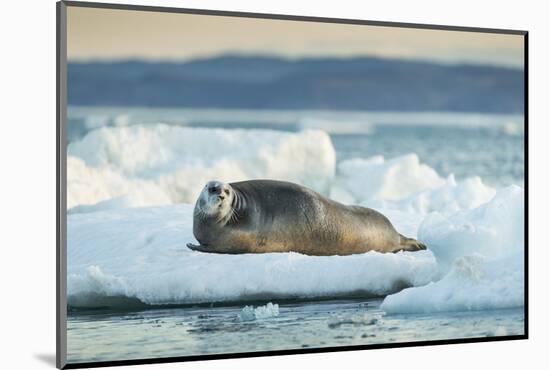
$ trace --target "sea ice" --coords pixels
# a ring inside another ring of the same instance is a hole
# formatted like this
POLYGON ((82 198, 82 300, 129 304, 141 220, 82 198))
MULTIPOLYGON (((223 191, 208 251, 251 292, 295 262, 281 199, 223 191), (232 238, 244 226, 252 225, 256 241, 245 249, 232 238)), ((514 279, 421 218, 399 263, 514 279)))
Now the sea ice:
POLYGON ((439 280, 422 287, 410 288, 384 298, 381 308, 390 313, 400 313, 474 310, 519 307, 524 306, 524 190, 516 186, 500 189, 491 201, 472 210, 458 212, 447 217, 435 213, 426 218, 420 227, 419 236, 429 247, 437 261, 439 272, 443 277, 439 280))
POLYGON ((277 253, 230 255, 212 254, 190 251, 185 244, 194 241, 192 233, 193 205, 182 204, 159 207, 148 207, 73 214, 68 215, 68 302, 74 306, 96 306, 119 302, 121 297, 135 299, 147 304, 173 304, 287 298, 333 297, 359 293, 380 296, 396 292, 405 287, 424 285, 433 280, 437 270, 434 256, 428 251, 411 253, 383 254, 375 252, 348 256, 308 256, 295 253, 277 253))
MULTIPOLYGON (((516 186, 496 190, 484 184, 478 176, 458 181, 451 175, 445 178, 411 154, 387 160, 381 156, 347 159, 336 165, 335 150, 328 135, 324 131, 310 130, 295 133, 265 130, 227 130, 181 127, 160 124, 152 126, 99 127, 69 145, 67 165, 68 189, 67 291, 69 304, 76 307, 110 306, 138 302, 149 305, 254 300, 260 299, 337 297, 353 294, 386 296, 381 308, 389 313, 425 312, 516 307, 523 305, 524 191, 516 186), (344 203, 359 204, 379 210, 390 219, 398 231, 407 236, 417 238, 428 246, 428 250, 414 253, 381 254, 374 252, 349 256, 308 256, 292 253, 217 255, 190 251, 185 244, 195 242, 192 232, 194 202, 205 182, 214 179, 230 182, 254 178, 272 178, 300 183, 344 203)), ((255 317, 270 313, 274 308, 270 305, 252 310, 255 317)))
POLYGON ((70 143, 68 147, 68 209, 80 205, 91 205, 114 198, 126 196, 124 206, 146 206, 185 202, 193 203, 206 182, 213 179, 230 182, 254 178, 269 178, 296 182, 321 192, 327 192, 334 175, 335 165, 335 152, 328 134, 318 130, 308 130, 295 133, 266 130, 230 130, 181 127, 158 124, 153 126, 102 127, 90 132, 80 140, 70 143))

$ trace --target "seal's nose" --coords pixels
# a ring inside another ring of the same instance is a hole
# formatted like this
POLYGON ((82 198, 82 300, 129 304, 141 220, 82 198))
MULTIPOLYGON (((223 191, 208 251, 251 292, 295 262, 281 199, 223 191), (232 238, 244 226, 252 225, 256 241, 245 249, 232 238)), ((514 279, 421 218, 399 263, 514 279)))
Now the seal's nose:
POLYGON ((220 193, 221 190, 219 186, 215 185, 213 185, 209 187, 209 190, 208 188, 210 194, 213 194, 220 193))
POLYGON ((224 200, 225 198, 226 197, 222 194, 221 193, 218 197, 219 200, 224 200))

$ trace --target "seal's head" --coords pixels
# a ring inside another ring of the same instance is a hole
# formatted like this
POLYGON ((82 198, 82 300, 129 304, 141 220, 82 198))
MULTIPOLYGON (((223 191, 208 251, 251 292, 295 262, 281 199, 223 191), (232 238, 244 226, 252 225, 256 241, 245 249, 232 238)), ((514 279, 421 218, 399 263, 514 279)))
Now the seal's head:
POLYGON ((195 209, 198 212, 206 216, 215 218, 219 221, 226 219, 231 216, 233 199, 235 195, 233 190, 230 185, 219 181, 209 181, 203 189, 197 201, 195 209))

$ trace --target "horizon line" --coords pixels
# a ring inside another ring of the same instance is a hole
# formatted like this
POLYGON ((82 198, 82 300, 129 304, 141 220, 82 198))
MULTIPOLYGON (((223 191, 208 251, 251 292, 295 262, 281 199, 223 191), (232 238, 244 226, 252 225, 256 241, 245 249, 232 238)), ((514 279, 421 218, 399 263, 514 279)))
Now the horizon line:
POLYGON ((348 61, 364 59, 378 60, 392 62, 402 62, 437 65, 448 67, 455 67, 468 66, 497 68, 523 71, 525 66, 521 64, 482 62, 484 61, 458 60, 449 61, 434 59, 428 59, 413 57, 394 57, 382 56, 374 54, 359 54, 350 56, 338 55, 312 55, 294 56, 272 53, 259 53, 232 52, 226 53, 213 54, 209 56, 199 56, 192 58, 161 58, 138 56, 110 57, 82 58, 67 58, 68 64, 110 64, 125 63, 164 64, 187 64, 199 62, 203 62, 226 58, 257 59, 268 59, 289 62, 311 61, 316 60, 348 61))

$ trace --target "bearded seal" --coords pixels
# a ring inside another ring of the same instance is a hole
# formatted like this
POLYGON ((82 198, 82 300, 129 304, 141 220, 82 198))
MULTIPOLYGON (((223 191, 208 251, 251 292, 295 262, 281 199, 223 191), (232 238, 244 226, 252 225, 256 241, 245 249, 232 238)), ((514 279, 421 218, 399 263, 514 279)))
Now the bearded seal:
POLYGON ((382 214, 374 210, 359 206, 346 206, 303 186, 288 182, 269 180, 251 180, 227 184, 219 181, 211 181, 206 184, 197 200, 194 210, 193 233, 200 245, 186 244, 190 249, 203 252, 231 254, 285 252, 297 252, 302 254, 320 256, 357 254, 372 251, 383 252, 416 251, 426 249, 425 245, 411 238, 405 237, 397 232, 389 220, 382 214))

